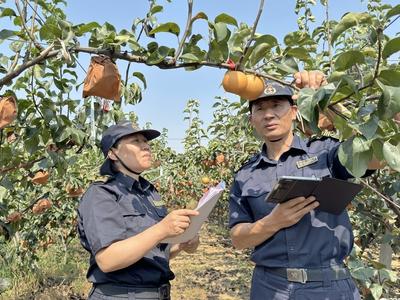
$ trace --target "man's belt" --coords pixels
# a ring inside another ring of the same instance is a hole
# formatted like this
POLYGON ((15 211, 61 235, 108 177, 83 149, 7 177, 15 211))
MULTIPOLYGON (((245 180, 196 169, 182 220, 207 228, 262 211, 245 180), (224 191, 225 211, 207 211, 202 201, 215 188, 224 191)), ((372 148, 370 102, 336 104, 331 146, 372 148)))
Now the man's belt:
POLYGON ((94 285, 94 289, 102 294, 122 297, 126 296, 130 293, 134 293, 136 295, 143 297, 157 297, 161 300, 170 300, 170 285, 168 284, 161 285, 160 287, 147 287, 127 286, 110 283, 104 284, 98 284, 94 285))
POLYGON ((341 267, 328 268, 314 269, 292 268, 270 268, 264 267, 265 271, 269 273, 274 274, 287 279, 288 281, 293 282, 305 283, 308 282, 321 282, 327 280, 340 280, 349 278, 350 274, 347 268, 341 267))

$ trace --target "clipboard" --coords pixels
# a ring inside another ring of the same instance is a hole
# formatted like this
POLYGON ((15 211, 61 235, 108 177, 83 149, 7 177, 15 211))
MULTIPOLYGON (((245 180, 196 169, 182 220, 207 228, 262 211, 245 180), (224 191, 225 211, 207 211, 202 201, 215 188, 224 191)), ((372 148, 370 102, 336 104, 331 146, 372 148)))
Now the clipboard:
POLYGON ((199 201, 197 207, 195 208, 199 213, 199 215, 190 217, 190 224, 188 228, 180 235, 162 240, 161 243, 167 243, 174 244, 183 243, 193 239, 200 230, 202 225, 207 219, 212 210, 215 206, 218 200, 222 194, 225 188, 225 182, 221 181, 218 185, 209 189, 202 197, 199 201))
POLYGON ((343 212, 346 207, 362 189, 362 185, 347 181, 334 178, 326 177, 321 178, 309 177, 282 176, 273 188, 266 198, 266 202, 277 203, 282 203, 294 198, 304 196, 304 197, 315 196, 317 201, 319 202, 319 206, 315 209, 337 215, 343 212))

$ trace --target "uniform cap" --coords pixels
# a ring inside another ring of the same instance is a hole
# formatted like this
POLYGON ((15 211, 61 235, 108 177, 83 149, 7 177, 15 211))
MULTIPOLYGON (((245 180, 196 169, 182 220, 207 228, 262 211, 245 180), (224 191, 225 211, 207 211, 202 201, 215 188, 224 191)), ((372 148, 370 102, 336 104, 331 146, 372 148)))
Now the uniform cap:
POLYGON ((110 149, 114 146, 117 141, 126 136, 133 134, 141 134, 146 137, 147 140, 152 140, 160 136, 160 132, 156 130, 152 129, 141 129, 129 121, 122 121, 110 127, 104 131, 101 141, 101 149, 106 159, 100 169, 100 175, 111 175, 114 173, 112 169, 112 161, 108 157, 108 153, 110 149))

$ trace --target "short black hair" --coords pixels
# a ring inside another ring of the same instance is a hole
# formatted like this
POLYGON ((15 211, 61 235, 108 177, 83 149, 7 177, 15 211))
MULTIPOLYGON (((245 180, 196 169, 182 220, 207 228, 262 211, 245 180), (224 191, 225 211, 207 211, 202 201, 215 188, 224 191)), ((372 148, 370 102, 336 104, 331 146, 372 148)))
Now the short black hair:
POLYGON ((290 104, 291 106, 294 105, 293 99, 289 96, 272 96, 274 97, 269 97, 261 98, 251 101, 249 101, 249 109, 250 115, 252 112, 252 108, 254 104, 267 100, 277 99, 280 100, 287 100, 290 104))

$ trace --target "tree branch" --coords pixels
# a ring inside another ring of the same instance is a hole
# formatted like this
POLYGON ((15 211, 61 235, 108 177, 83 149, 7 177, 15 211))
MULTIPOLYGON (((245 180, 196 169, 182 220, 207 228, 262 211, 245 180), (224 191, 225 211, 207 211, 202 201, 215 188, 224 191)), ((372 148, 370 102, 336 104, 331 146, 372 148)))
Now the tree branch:
POLYGON ((34 86, 34 73, 32 70, 31 79, 31 88, 32 100, 34 104, 36 111, 40 114, 41 118, 45 121, 45 119, 37 104, 35 99, 34 86))
MULTIPOLYGON (((392 210, 397 216, 399 219, 400 217, 400 206, 397 204, 391 199, 385 195, 383 194, 374 187, 369 184, 366 180, 362 179, 360 179, 363 185, 371 190, 384 200, 385 202, 392 210)), ((377 183, 375 179, 375 184, 379 186, 378 181, 377 183)))
POLYGON ((246 70, 246 73, 254 74, 258 76, 272 80, 277 82, 283 85, 289 86, 290 87, 297 91, 301 90, 300 89, 292 83, 288 82, 285 81, 277 78, 273 76, 265 74, 262 74, 258 72, 251 70, 246 70))
POLYGON ((378 56, 376 65, 373 80, 372 78, 372 83, 378 76, 381 59, 382 53, 382 36, 383 30, 380 28, 377 29, 378 47, 378 56))
MULTIPOLYGON (((349 118, 341 112, 338 108, 338 103, 336 103, 330 107, 328 105, 328 110, 332 111, 335 114, 339 116, 348 122, 349 118)), ((327 115, 328 119, 333 122, 334 120, 333 116, 328 111, 326 115, 327 115)))
POLYGON ((9 69, 7 73, 8 73, 8 74, 14 70, 18 63, 18 62, 20 55, 20 51, 16 52, 13 62, 9 69))
MULTIPOLYGON (((151 64, 147 63, 147 57, 134 55, 124 52, 115 52, 109 49, 103 49, 87 47, 77 47, 69 49, 72 52, 78 53, 80 52, 92 54, 98 54, 106 55, 114 59, 119 59, 131 62, 140 63, 157 67, 161 69, 174 69, 192 67, 198 68, 204 66, 222 69, 230 70, 231 66, 226 63, 219 63, 206 61, 196 62, 189 62, 177 64, 173 63, 173 58, 169 57, 166 58, 158 64, 151 64)), ((27 69, 45 60, 56 56, 59 52, 59 50, 55 50, 51 51, 53 45, 51 45, 36 58, 22 65, 16 70, 0 79, 0 87, 7 83, 27 69)), ((295 85, 275 77, 269 75, 246 69, 245 71, 280 83, 284 85, 289 86, 296 90, 300 90, 295 85)))
POLYGON ((26 32, 28 36, 34 44, 36 48, 40 51, 43 51, 44 49, 36 40, 34 36, 28 28, 25 21, 25 17, 23 13, 19 4, 19 0, 15 0, 15 2, 16 6, 21 18, 21 22, 25 32, 26 32))
POLYGON ((184 33, 180 42, 177 50, 173 59, 174 62, 176 62, 181 53, 183 46, 187 38, 191 31, 192 21, 193 23, 192 16, 193 0, 188 0, 188 9, 186 27, 184 33))
MULTIPOLYGON (((353 92, 348 95, 341 98, 333 103, 328 105, 328 108, 331 109, 332 109, 332 107, 336 104, 340 103, 348 99, 356 93, 354 92, 353 92)), ((358 93, 359 92, 372 86, 373 85, 373 81, 370 82, 370 83, 358 89, 358 93)))
POLYGON ((50 51, 53 47, 53 45, 51 45, 43 51, 39 56, 21 65, 21 66, 0 79, 0 88, 9 82, 20 74, 27 69, 45 60, 56 56, 59 52, 58 50, 50 51))
POLYGON ((240 70, 242 62, 247 52, 254 37, 258 23, 263 10, 264 4, 264 0, 261 0, 260 3, 258 12, 254 23, 253 26, 251 35, 244 49, 243 53, 240 58, 238 64, 237 64, 235 69, 238 70, 240 70))
POLYGON ((27 162, 18 164, 19 165, 9 167, 1 168, 0 169, 0 173, 2 174, 18 169, 25 168, 23 169, 29 168, 35 163, 40 161, 46 158, 44 155, 43 157, 36 159, 32 161, 27 162))
MULTIPOLYGON (((129 73, 131 62, 129 62, 126 70, 125 77, 125 88, 126 88, 128 83, 129 73)), ((142 22, 142 24, 141 29, 139 33, 138 37, 136 41, 139 42, 139 41, 144 30, 144 26, 146 26, 147 18, 142 22)))
POLYGON ((397 20, 400 18, 400 15, 398 16, 394 19, 387 25, 384 27, 384 31, 385 30, 390 26, 397 20))
POLYGON ((329 0, 326 0, 326 7, 325 11, 326 19, 325 21, 326 23, 325 27, 326 31, 326 35, 328 46, 328 50, 329 64, 330 72, 332 72, 333 68, 332 45, 331 47, 331 33, 329 21, 329 0))

